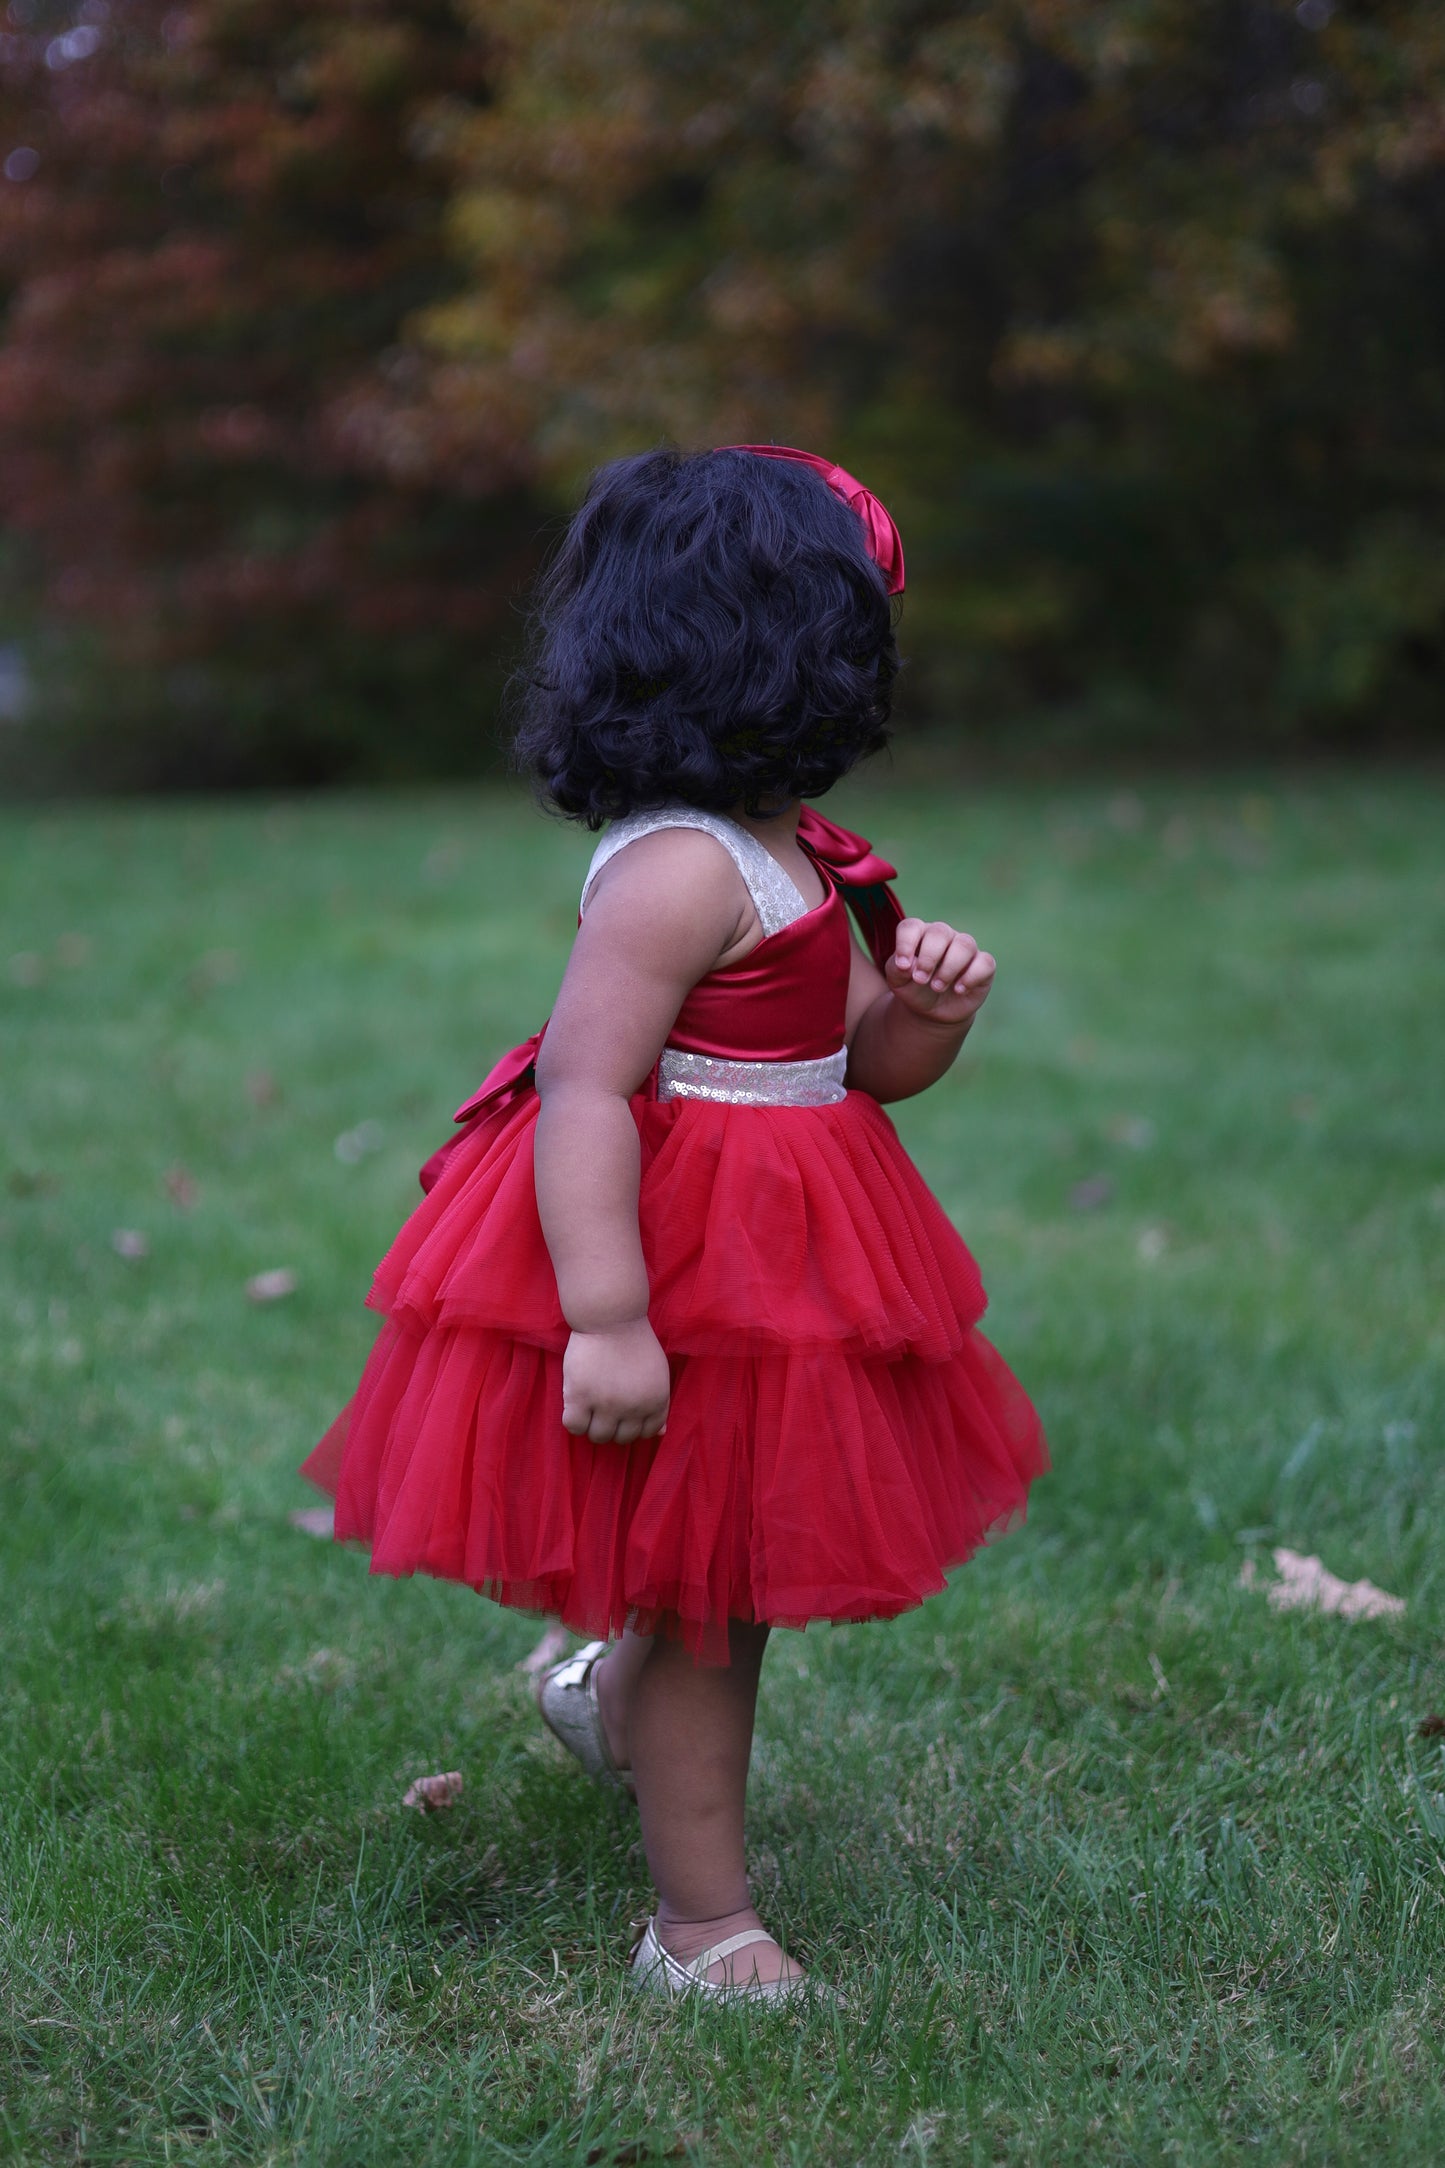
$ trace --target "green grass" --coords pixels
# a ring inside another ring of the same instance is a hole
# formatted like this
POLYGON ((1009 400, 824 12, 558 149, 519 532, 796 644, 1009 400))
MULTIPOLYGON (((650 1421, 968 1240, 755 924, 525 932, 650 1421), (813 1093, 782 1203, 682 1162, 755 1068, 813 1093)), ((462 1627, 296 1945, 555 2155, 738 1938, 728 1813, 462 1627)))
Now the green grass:
POLYGON ((1103 789, 851 787, 836 809, 900 859, 908 901, 968 923, 1001 957, 998 992, 959 1072, 898 1120, 986 1270, 994 1336, 1039 1399, 1057 1458, 1028 1523, 900 1623, 778 1636, 766 1672, 751 1829, 763 1910, 849 1999, 841 2015, 666 2011, 629 1995, 620 1962, 648 1886, 632 1821, 591 1790, 540 1732, 518 1664, 538 1627, 449 1586, 369 1582, 363 1559, 295 1532, 296 1463, 350 1389, 372 1332, 359 1298, 451 1110, 495 1054, 546 1014, 588 846, 508 796, 49 813, 0 825, 4 1063, 0 1396, 0 2158, 15 2162, 452 2164, 1437 2162, 1445 2153, 1445 1746, 1418 1727, 1445 1706, 1440 1238, 1445 1231, 1445 858, 1439 782, 1409 774, 1103 789), (1239 1575, 1278 1542, 1406 1596, 1404 1618, 1373 1623, 1276 1612, 1239 1575), (413 1775, 461 1767, 463 1804, 425 1821, 399 1804, 413 1775), (246 1277, 282 1265, 299 1275, 290 1301, 249 1304, 246 1277), (333 1140, 367 1121, 380 1148, 347 1165, 333 1140), (148 1257, 116 1255, 116 1228, 147 1235, 148 1257))

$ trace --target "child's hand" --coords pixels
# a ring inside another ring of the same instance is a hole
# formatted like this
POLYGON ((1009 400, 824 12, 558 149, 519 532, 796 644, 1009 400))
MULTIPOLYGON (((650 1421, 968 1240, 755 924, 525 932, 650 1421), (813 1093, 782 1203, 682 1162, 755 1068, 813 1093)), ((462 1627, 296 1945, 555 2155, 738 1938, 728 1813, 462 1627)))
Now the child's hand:
POLYGON ((563 1360, 563 1427, 571 1433, 598 1442, 628 1443, 638 1438, 657 1436, 665 1427, 670 1391, 669 1361, 645 1316, 622 1324, 571 1334, 563 1360))
POLYGON ((925 922, 916 918, 904 918, 896 928, 894 953, 887 963, 885 975, 888 986, 899 1002, 917 1015, 939 1023, 956 1025, 969 1023, 989 993, 997 967, 992 955, 979 949, 973 937, 942 922, 925 922))

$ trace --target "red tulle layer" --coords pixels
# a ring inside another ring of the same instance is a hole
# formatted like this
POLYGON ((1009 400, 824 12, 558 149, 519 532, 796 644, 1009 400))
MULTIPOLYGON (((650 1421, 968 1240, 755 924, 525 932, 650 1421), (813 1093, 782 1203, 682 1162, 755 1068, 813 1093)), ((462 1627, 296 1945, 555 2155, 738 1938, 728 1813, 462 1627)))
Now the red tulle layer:
POLYGON ((336 1535, 369 1541, 377 1573, 425 1572, 466 1582, 507 1604, 553 1613, 580 1634, 611 1637, 625 1625, 677 1632, 702 1660, 725 1661, 729 1617, 789 1624, 891 1615, 923 1600, 993 1532, 1021 1518, 1030 1481, 1048 1464, 1037 1417, 1018 1383, 975 1325, 985 1300, 975 1264, 874 1101, 856 1092, 834 1107, 770 1109, 695 1101, 634 1102, 644 1157, 639 1208, 656 1329, 672 1363, 672 1398, 664 1436, 621 1446, 574 1439, 561 1426, 561 1355, 567 1335, 534 1201, 532 1159, 536 1096, 529 1091, 468 1133, 378 1269, 370 1302, 389 1314, 354 1399, 305 1466, 337 1499, 336 1535))

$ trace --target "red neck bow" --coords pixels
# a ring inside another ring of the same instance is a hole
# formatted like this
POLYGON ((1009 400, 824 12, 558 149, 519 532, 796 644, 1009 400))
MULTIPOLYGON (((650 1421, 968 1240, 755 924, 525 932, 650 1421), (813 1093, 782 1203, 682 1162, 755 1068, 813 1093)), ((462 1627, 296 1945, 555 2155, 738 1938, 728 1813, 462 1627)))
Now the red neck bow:
POLYGON ((888 883, 896 878, 896 868, 875 851, 866 839, 830 820, 808 804, 799 809, 798 840, 817 858, 824 862, 838 881, 846 886, 888 883))
POLYGON ((894 951, 896 927, 905 913, 890 884, 896 876, 896 869, 863 838, 826 818, 809 805, 800 810, 797 833, 799 842, 825 870, 843 894, 875 961, 882 970, 894 951))
POLYGON ((728 445, 717 449, 791 461, 804 465, 819 475, 833 492, 856 513, 863 525, 869 551, 884 577, 888 594, 902 594, 906 580, 901 536, 888 510, 869 490, 845 470, 823 458, 797 449, 772 445, 728 445))

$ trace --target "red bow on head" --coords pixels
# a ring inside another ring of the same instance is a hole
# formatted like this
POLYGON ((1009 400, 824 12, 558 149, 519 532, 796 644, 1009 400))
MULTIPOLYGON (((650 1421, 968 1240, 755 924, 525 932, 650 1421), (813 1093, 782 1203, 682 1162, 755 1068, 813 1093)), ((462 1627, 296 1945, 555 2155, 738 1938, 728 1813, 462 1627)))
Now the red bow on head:
POLYGON ((864 486, 842 468, 820 457, 797 449, 772 445, 729 445, 717 449, 791 461, 807 466, 819 475, 830 489, 857 514, 863 525, 870 553, 884 577, 889 595, 903 593, 905 580, 904 557, 900 533, 886 507, 864 486))

